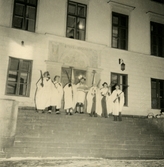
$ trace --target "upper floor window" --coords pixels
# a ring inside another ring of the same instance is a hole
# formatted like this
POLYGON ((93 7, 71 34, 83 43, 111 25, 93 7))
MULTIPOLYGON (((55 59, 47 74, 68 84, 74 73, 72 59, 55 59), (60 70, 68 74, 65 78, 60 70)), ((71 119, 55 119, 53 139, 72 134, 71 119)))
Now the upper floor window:
POLYGON ((33 32, 35 32, 36 17, 37 5, 37 0, 15 0, 14 3, 13 18, 12 27, 33 32))
POLYGON ((163 3, 164 5, 164 0, 151 0, 159 3, 163 3))
POLYGON ((111 85, 110 83, 111 87, 111 91, 112 93, 114 89, 115 91, 115 86, 117 83, 120 87, 120 91, 121 89, 124 93, 125 98, 125 102, 124 105, 127 106, 128 104, 128 76, 125 74, 111 73, 111 85))
POLYGON ((26 60, 14 58, 10 57, 9 62, 8 73, 7 78, 6 91, 6 95, 26 96, 29 96, 30 90, 31 77, 32 65, 32 61, 30 60, 26 60))
POLYGON ((151 55, 159 56, 160 57, 164 57, 164 25, 162 24, 157 23, 153 22, 150 23, 151 25, 150 24, 151 28, 151 55))
POLYGON ((128 48, 128 16, 126 15, 121 14, 117 13, 114 13, 113 11, 112 16, 112 46, 113 48, 117 48, 127 50, 128 48))
POLYGON ((74 39, 85 40, 86 28, 86 22, 87 10, 87 6, 83 4, 71 1, 68 1, 67 14, 67 22, 66 33, 66 37, 72 38, 74 39))
POLYGON ((152 108, 155 109, 164 109, 164 80, 155 79, 151 79, 151 100, 152 108))

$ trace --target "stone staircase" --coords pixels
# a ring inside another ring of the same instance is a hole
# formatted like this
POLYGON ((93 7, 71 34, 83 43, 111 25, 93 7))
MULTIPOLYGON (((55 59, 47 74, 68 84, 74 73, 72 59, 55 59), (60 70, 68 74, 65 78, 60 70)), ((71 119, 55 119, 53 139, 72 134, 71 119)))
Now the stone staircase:
POLYGON ((33 110, 25 109, 19 109, 16 134, 15 141, 13 147, 5 149, 6 157, 53 157, 60 158, 58 157, 83 158, 99 158, 122 159, 157 159, 164 158, 164 134, 155 127, 149 123, 146 118, 142 118, 124 117, 122 122, 114 122, 112 115, 108 118, 95 117, 91 117, 87 114, 75 114, 71 116, 67 115, 63 112, 59 115, 54 114, 56 113, 48 114, 41 114, 37 113, 33 110))

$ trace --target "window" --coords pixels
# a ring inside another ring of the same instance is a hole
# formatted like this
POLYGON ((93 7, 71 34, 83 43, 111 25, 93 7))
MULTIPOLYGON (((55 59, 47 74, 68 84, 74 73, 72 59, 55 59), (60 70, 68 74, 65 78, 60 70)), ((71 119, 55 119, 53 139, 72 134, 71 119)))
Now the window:
POLYGON ((32 62, 31 60, 27 60, 12 58, 10 57, 9 61, 8 74, 7 78, 6 93, 8 95, 25 96, 29 96, 30 88, 31 75, 32 67, 32 62))
POLYGON ((111 88, 111 92, 113 92, 114 89, 115 91, 115 84, 119 84, 120 86, 120 91, 121 89, 124 93, 125 98, 125 102, 124 105, 127 106, 128 104, 128 76, 125 74, 123 74, 111 73, 111 85, 110 83, 111 88))
MULTIPOLYGON (((69 80, 72 74, 70 73, 72 73, 71 70, 72 72, 71 68, 66 68, 64 67, 62 68, 61 81, 64 87, 69 81, 68 78, 69 76, 69 80)), ((77 69, 73 69, 73 74, 72 78, 74 78, 74 83, 77 84, 78 82, 78 76, 81 75, 82 75, 86 77, 86 71, 77 69)))
POLYGON ((71 1, 68 1, 67 16, 67 24, 66 33, 66 37, 75 39, 84 40, 85 40, 86 26, 86 18, 87 10, 87 6, 83 4, 71 1))
POLYGON ((151 0, 159 3, 163 3, 164 5, 164 0, 151 0))
POLYGON ((15 0, 14 4, 13 19, 12 27, 33 32, 35 31, 36 18, 37 4, 37 0, 15 0))
POLYGON ((151 80, 151 105, 153 109, 164 109, 164 80, 152 79, 151 80))
POLYGON ((117 48, 127 50, 128 48, 128 16, 116 13, 113 12, 112 15, 112 46, 113 48, 117 48))
POLYGON ((150 24, 151 28, 151 55, 157 56, 160 57, 164 57, 164 25, 162 24, 157 23, 153 22, 150 23, 151 25, 150 24))

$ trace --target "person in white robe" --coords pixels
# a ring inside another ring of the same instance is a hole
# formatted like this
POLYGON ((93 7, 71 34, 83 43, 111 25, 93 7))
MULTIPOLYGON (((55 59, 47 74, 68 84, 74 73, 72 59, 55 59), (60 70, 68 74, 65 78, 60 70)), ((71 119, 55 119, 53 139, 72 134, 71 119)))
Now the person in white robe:
POLYGON ((100 89, 95 85, 93 85, 89 90, 87 94, 87 114, 88 112, 91 117, 93 117, 91 116, 97 117, 97 115, 101 116, 102 111, 101 104, 101 98, 100 89))
POLYGON ((45 72, 44 72, 43 76, 42 74, 36 85, 37 87, 35 98, 35 102, 37 111, 40 112, 40 110, 43 114, 45 112, 45 108, 49 107, 51 104, 51 95, 52 85, 53 87, 52 82, 50 78, 50 75, 48 71, 47 71, 45 72))
POLYGON ((112 95, 112 112, 114 117, 114 121, 117 121, 117 117, 119 116, 119 121, 122 121, 122 115, 121 115, 124 103, 124 92, 119 89, 119 85, 117 83, 115 86, 115 90, 113 91, 111 97, 112 95))
POLYGON ((84 76, 80 75, 78 78, 79 80, 79 82, 76 86, 77 90, 76 99, 77 97, 76 101, 77 100, 76 106, 76 110, 75 113, 79 113, 83 114, 84 112, 84 108, 86 96, 86 94, 88 91, 88 87, 85 83, 86 79, 84 76))
POLYGON ((60 81, 60 76, 56 75, 54 78, 53 85, 54 83, 54 87, 53 94, 54 92, 53 103, 53 111, 57 113, 55 114, 60 114, 61 103, 63 98, 63 87, 61 82, 60 81))
POLYGON ((63 91, 64 89, 64 110, 66 111, 66 115, 70 114, 71 115, 72 115, 76 104, 76 99, 75 101, 76 97, 76 87, 73 83, 73 82, 74 81, 70 82, 65 85, 63 91))

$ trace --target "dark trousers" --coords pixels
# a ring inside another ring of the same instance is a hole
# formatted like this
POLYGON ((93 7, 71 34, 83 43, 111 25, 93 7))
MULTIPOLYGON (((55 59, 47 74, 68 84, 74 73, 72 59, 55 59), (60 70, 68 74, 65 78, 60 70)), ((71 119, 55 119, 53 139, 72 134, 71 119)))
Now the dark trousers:
POLYGON ((102 115, 103 117, 107 117, 107 112, 106 101, 106 97, 104 95, 101 101, 102 107, 102 115))

